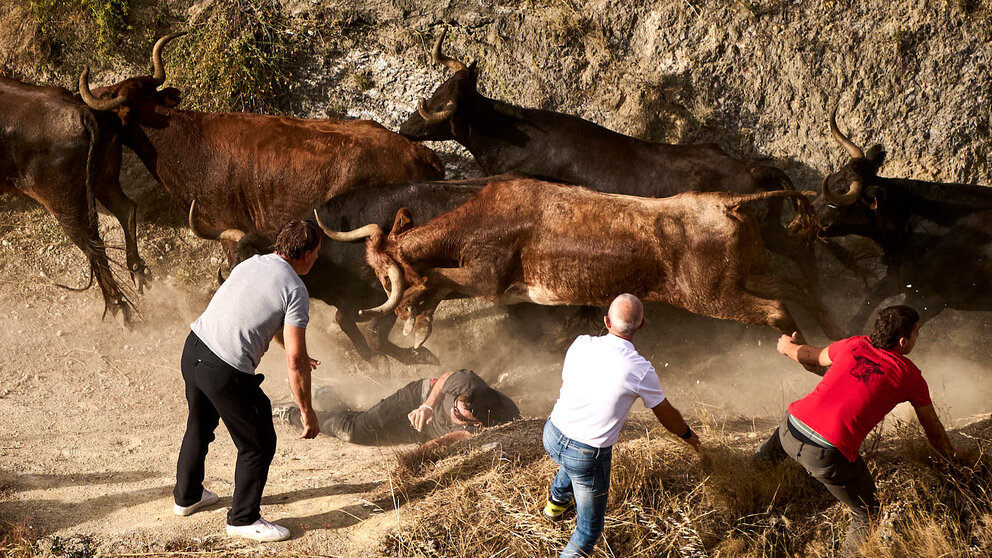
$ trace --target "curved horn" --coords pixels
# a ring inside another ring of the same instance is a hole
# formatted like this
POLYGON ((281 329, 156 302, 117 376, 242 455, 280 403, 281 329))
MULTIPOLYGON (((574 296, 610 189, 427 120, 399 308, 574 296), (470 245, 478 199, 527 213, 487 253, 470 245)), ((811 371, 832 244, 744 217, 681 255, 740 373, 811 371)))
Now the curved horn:
POLYGON ((116 97, 112 99, 105 100, 97 98, 91 91, 88 81, 89 68, 86 65, 80 76, 78 85, 81 98, 91 109, 102 111, 109 111, 118 108, 127 102, 127 97, 116 97))
POLYGON ((424 100, 420 100, 418 103, 418 112, 423 119, 429 124, 436 124, 444 121, 450 118, 455 113, 457 106, 454 101, 449 101, 442 110, 435 112, 431 112, 426 108, 426 104, 424 100))
POLYGON ((222 230, 212 231, 205 230, 199 227, 194 217, 196 200, 194 199, 191 203, 189 214, 189 225, 192 232, 198 237, 204 239, 222 241, 226 240, 235 242, 239 242, 247 233, 238 229, 231 228, 222 230))
POLYGON ((327 236, 333 240, 344 242, 348 242, 366 238, 377 232, 382 232, 378 224, 369 224, 354 230, 347 232, 343 232, 335 231, 326 226, 321 220, 316 209, 314 209, 314 213, 317 223, 327 236))
POLYGON ((835 117, 838 109, 836 104, 830 116, 830 129, 833 137, 850 155, 853 159, 864 159, 865 157, 864 152, 847 137, 838 130, 835 117))
POLYGON ((161 57, 161 51, 165 44, 176 38, 187 34, 187 32, 179 32, 166 35, 160 38, 153 46, 151 59, 153 64, 154 70, 153 78, 157 81, 159 85, 163 84, 165 80, 165 69, 161 57))
POLYGON ((467 69, 467 66, 463 63, 453 58, 448 57, 441 52, 441 46, 445 37, 447 32, 447 28, 445 28, 435 42, 432 52, 432 57, 434 61, 443 65, 456 72, 467 69))
POLYGON ((388 272, 388 276, 390 280, 390 292, 387 301, 378 307, 359 311, 359 316, 364 319, 373 319, 384 315, 394 310, 401 300, 403 293, 403 274, 399 267, 395 262, 391 262, 388 272))

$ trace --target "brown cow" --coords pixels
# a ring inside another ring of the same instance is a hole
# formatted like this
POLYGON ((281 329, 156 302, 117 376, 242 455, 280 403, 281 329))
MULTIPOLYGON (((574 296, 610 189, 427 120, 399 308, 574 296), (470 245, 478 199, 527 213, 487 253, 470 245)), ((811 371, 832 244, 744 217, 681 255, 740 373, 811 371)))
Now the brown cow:
MULTIPOLYGON (((620 293, 629 292, 647 301, 664 302, 707 316, 769 326, 784 334, 799 330, 782 301, 787 298, 813 311, 808 288, 768 272, 757 219, 743 206, 763 199, 786 198, 794 199, 799 213, 792 226, 809 235, 816 227, 810 203, 799 192, 779 191, 756 194, 688 193, 657 199, 599 193, 588 189, 522 178, 493 182, 465 204, 422 225, 409 229, 410 213, 401 210, 388 237, 374 224, 349 233, 326 232, 336 240, 354 240, 368 235, 366 257, 390 296, 382 306, 362 313, 369 318, 393 310, 416 330, 415 347, 423 343, 429 334, 431 315, 437 303, 452 291, 508 304, 527 302, 548 305, 604 305, 620 293)), ((830 320, 824 313, 817 313, 817 320, 830 320)))
MULTIPOLYGON (((153 76, 134 77, 91 92, 86 68, 80 78, 80 96, 91 107, 114 115, 124 144, 133 149, 156 179, 188 210, 194 198, 209 230, 238 229, 247 233, 274 234, 284 222, 306 215, 310 209, 346 190, 365 185, 443 179, 443 166, 432 150, 388 130, 375 122, 305 119, 242 113, 207 113, 175 109, 180 95, 175 88, 158 89, 166 80, 161 51, 165 43, 185 33, 175 33, 158 39, 152 51, 153 76)), ((222 239, 232 265, 234 241, 222 239)))
POLYGON ((140 291, 146 271, 144 263, 138 255, 136 240, 135 204, 122 193, 119 182, 121 144, 113 126, 63 88, 29 85, 16 80, 0 77, 0 193, 22 193, 38 201, 56 218, 71 241, 85 253, 90 266, 90 286, 94 278, 102 291, 106 312, 120 313, 125 323, 130 323, 132 306, 115 279, 98 230, 96 203, 97 199, 116 216, 124 230, 128 268, 140 291))

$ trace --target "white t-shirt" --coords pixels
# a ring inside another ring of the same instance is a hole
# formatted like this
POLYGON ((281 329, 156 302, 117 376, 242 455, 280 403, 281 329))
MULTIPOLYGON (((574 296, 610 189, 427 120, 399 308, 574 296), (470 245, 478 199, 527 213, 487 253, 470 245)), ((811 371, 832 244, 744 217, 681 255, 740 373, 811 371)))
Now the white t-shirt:
POLYGON ((274 335, 286 324, 306 329, 309 318, 309 294, 302 280, 289 263, 277 254, 255 255, 238 264, 215 294, 203 314, 191 324, 191 329, 211 351, 228 364, 242 372, 253 374, 274 335))
POLYGON ((611 334, 598 337, 580 336, 571 345, 564 360, 560 395, 550 416, 551 422, 568 438, 598 448, 605 448, 614 445, 636 397, 640 397, 647 408, 653 408, 665 400, 665 396, 653 366, 638 353, 631 342, 611 334))

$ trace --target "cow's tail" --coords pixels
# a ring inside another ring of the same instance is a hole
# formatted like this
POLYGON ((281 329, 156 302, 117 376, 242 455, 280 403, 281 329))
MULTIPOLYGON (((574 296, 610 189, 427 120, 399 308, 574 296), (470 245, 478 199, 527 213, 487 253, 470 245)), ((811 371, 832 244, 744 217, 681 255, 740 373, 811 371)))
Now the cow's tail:
POLYGON ((814 240, 820 231, 820 224, 810 200, 803 193, 791 190, 778 190, 738 196, 731 199, 728 209, 734 210, 744 205, 765 200, 789 198, 793 203, 797 214, 787 227, 790 231, 803 237, 810 241, 814 240))
POLYGON ((100 168, 98 155, 101 148, 101 136, 99 126, 95 116, 85 111, 82 121, 90 140, 86 163, 85 189, 88 230, 86 254, 90 265, 90 285, 95 278, 101 289, 105 304, 104 318, 109 310, 114 314, 119 310, 126 325, 130 323, 133 304, 121 289, 111 269, 104 244, 99 234, 99 225, 96 201, 96 189, 101 179, 104 168, 100 168))

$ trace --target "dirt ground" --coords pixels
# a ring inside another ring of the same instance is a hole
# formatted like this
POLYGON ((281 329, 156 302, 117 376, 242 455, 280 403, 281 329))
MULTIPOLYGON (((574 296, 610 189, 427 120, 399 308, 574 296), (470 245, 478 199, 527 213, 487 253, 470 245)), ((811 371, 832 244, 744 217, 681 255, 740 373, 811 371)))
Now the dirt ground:
MULTIPOLYGON (((252 554, 293 552, 324 555, 375 555, 386 532, 405 520, 409 506, 387 507, 396 452, 410 447, 370 448, 349 445, 326 436, 310 441, 298 439, 292 426, 277 424, 279 442, 263 501, 263 516, 290 528, 293 540, 263 545, 226 540, 222 531, 233 488, 234 448, 222 426, 208 458, 205 485, 222 496, 220 503, 185 519, 173 515, 171 492, 186 413, 178 361, 189 324, 208 303, 219 249, 180 230, 145 229, 140 247, 155 276, 149 292, 137 297, 142 320, 130 331, 109 316, 101 321, 103 305, 96 288, 78 294, 53 286, 52 280, 84 285, 82 256, 50 227, 51 218, 38 206, 4 197, 0 236, 0 437, 0 520, 28 525, 33 536, 53 544, 86 544, 105 553, 177 551, 194 545, 252 554)), ((775 335, 770 331, 691 317, 683 312, 649 308, 652 327, 641 339, 642 350, 655 362, 670 398, 698 423, 716 415, 774 419, 788 402, 809 390, 817 380, 774 353, 775 335)), ((557 394, 561 349, 497 341, 508 338, 502 310, 482 304, 458 307, 441 314, 429 346, 442 358, 442 368, 471 367, 517 399, 525 416, 546 417, 557 394)), ((925 370, 942 417, 962 420, 989 411, 990 317, 947 312, 926 326, 915 361, 925 370)), ((332 321, 333 309, 315 301, 309 335, 312 355, 321 360, 314 385, 331 387, 354 408, 364 408, 414 378, 438 374, 439 369, 393 367, 388 376, 359 362, 332 321)), ((289 399, 282 352, 274 346, 259 366, 266 379, 262 387, 275 403, 289 399)), ((119 229, 104 215, 100 219, 111 246, 119 242, 119 229)), ((911 416, 904 408, 896 416, 911 416)))

